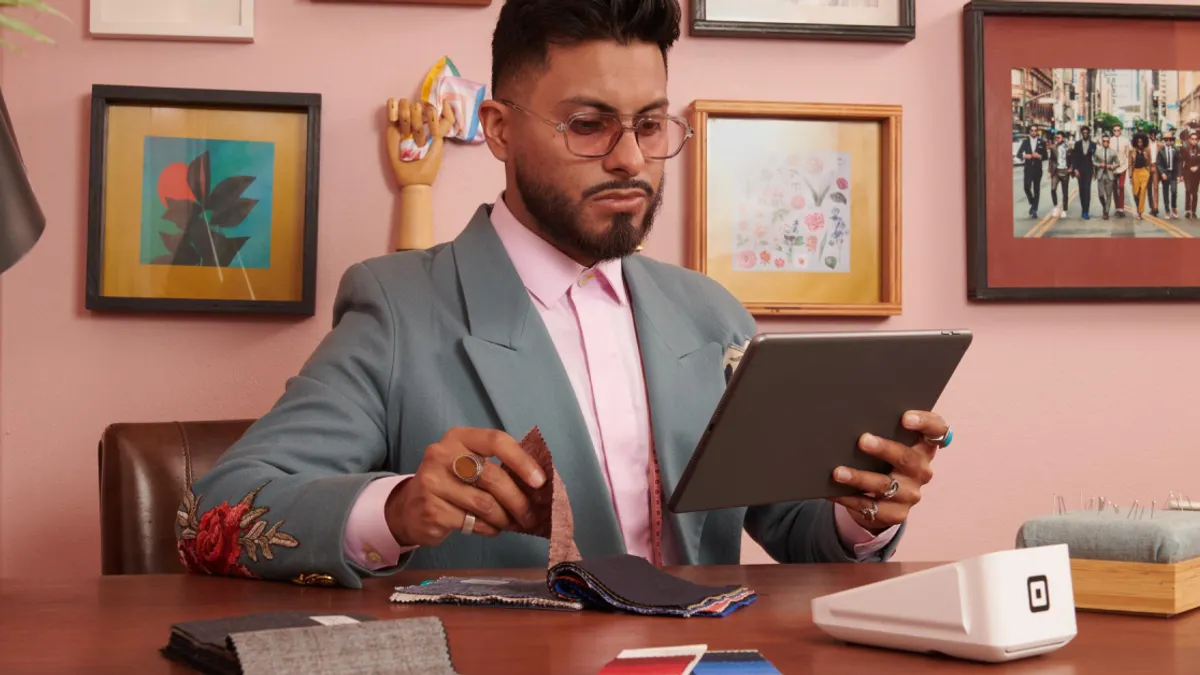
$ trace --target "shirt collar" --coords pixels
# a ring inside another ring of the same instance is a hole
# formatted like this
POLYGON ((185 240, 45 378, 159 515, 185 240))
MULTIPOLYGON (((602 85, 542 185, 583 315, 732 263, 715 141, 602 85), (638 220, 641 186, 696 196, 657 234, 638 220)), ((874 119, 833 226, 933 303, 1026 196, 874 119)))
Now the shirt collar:
POLYGON ((592 276, 599 277, 603 287, 619 304, 624 305, 628 300, 622 273, 621 259, 616 259, 602 262, 590 268, 586 268, 573 260, 518 221, 504 202, 504 194, 500 193, 490 211, 490 219, 524 286, 543 307, 550 307, 557 303, 572 285, 592 276))

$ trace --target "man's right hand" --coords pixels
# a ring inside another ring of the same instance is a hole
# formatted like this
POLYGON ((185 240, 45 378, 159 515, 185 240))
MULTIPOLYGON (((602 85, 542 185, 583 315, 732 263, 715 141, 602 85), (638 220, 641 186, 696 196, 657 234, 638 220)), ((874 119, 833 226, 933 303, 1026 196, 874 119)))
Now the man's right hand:
POLYGON ((495 537, 500 531, 534 527, 536 516, 525 494, 502 468, 486 458, 495 457, 522 477, 533 488, 541 487, 546 479, 537 462, 525 452, 511 436, 499 430, 475 428, 453 428, 441 440, 427 447, 422 461, 414 475, 397 486, 389 496, 385 508, 386 520, 394 538, 402 546, 436 546, 452 532, 462 529, 468 512, 477 518, 472 534, 495 537), (453 468, 454 459, 471 452, 483 459, 484 470, 476 482, 468 485, 456 475, 453 468))

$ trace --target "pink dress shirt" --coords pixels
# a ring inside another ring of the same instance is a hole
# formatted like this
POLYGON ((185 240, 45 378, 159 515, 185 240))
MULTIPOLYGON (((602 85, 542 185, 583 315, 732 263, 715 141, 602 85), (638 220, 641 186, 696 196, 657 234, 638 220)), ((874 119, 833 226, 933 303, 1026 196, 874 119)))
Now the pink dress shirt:
MULTIPOLYGON (((630 299, 623 280, 620 260, 609 261, 585 269, 517 221, 500 196, 492 209, 491 222, 547 328, 573 388, 606 481, 628 553, 651 559, 651 532, 648 476, 651 434, 645 384, 630 299)), ((416 547, 400 547, 391 534, 384 515, 385 501, 392 490, 406 475, 375 480, 368 484, 351 509, 343 541, 346 557, 368 570, 395 565, 401 554, 416 547)), ((841 540, 860 560, 883 548, 895 535, 896 526, 876 536, 856 524, 843 506, 835 505, 835 520, 841 540)), ((669 523, 664 523, 664 564, 677 564, 680 559, 669 535, 669 523)))

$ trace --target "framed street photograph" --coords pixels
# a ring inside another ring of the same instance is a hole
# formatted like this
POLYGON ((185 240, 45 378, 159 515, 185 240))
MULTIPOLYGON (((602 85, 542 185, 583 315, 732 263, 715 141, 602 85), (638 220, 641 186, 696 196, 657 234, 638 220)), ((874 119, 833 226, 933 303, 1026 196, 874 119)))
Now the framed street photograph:
POLYGON ((692 16, 689 33, 694 36, 799 39, 876 42, 908 42, 915 38, 916 0, 692 0, 692 16))
POLYGON ((1200 300, 1200 222, 1195 204, 1200 185, 1200 56, 1200 7, 1175 5, 1014 2, 969 2, 964 9, 967 140, 968 293, 971 300, 1200 300))
POLYGON ((240 42, 254 42, 254 0, 89 0, 89 34, 96 38, 116 38, 240 42))
POLYGON ((695 100, 689 109, 696 136, 691 158, 690 267, 719 281, 756 316, 837 315, 850 316, 893 315, 901 313, 901 184, 901 110, 898 106, 695 100))
POLYGON ((90 310, 175 311, 313 315, 314 311, 321 95, 317 94, 184 89, 97 85, 92 89, 86 306, 90 310))

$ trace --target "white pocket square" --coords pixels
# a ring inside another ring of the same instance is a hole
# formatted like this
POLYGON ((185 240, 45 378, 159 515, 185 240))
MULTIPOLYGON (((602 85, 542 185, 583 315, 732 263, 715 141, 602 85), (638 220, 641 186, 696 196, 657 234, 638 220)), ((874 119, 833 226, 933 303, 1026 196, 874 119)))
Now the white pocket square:
POLYGON ((737 368, 746 349, 748 348, 749 340, 747 340, 741 345, 730 344, 725 351, 721 369, 726 373, 727 378, 731 377, 733 373, 737 368))

